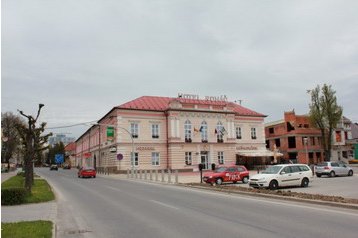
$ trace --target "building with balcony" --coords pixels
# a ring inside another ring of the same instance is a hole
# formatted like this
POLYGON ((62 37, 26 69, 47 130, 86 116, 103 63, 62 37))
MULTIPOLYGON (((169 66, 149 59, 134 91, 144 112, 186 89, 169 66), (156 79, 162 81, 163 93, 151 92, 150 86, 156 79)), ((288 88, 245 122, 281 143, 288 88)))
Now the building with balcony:
POLYGON ((318 163, 324 160, 324 154, 321 147, 322 141, 321 132, 310 124, 308 115, 296 115, 294 111, 284 112, 284 119, 282 120, 265 124, 266 144, 267 148, 272 150, 276 149, 283 154, 283 160, 290 160, 295 163, 314 164, 318 163))
POLYGON ((273 156, 273 152, 265 148, 264 120, 266 116, 232 102, 227 101, 225 97, 208 97, 201 99, 196 95, 180 94, 177 98, 165 97, 143 96, 113 108, 95 124, 76 140, 76 159, 80 165, 90 165, 116 173, 122 173, 132 168, 145 169, 177 169, 181 171, 195 171, 200 163, 204 164, 204 169, 209 169, 213 163, 217 165, 224 164, 240 163, 249 166, 263 162, 265 158, 273 156))
POLYGON ((331 140, 332 140, 331 156, 331 160, 334 161, 341 161, 348 162, 348 160, 350 160, 354 158, 354 148, 352 144, 352 123, 349 119, 343 116, 341 120, 337 125, 333 132, 331 140))

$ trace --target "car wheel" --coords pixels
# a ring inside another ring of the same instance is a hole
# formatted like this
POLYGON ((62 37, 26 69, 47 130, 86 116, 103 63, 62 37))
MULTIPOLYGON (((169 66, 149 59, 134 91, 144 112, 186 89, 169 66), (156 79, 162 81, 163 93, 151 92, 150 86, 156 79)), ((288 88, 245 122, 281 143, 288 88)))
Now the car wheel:
POLYGON ((237 182, 238 181, 233 181, 233 184, 236 184, 237 182))
POLYGON ((309 183, 309 180, 307 178, 303 178, 301 183, 301 187, 308 187, 309 183))
POLYGON ((217 178, 216 180, 216 184, 219 185, 220 185, 224 182, 223 181, 221 178, 217 178))
POLYGON ((348 172, 348 176, 353 176, 353 170, 351 170, 348 172))
POLYGON ((276 190, 278 187, 278 182, 276 180, 272 180, 269 185, 269 189, 272 190, 276 190))
POLYGON ((316 173, 317 178, 318 177, 321 177, 323 175, 319 174, 316 173))
POLYGON ((335 172, 333 171, 331 171, 329 176, 331 177, 335 177, 335 172))
POLYGON ((96 178, 96 176, 93 176, 93 178, 96 178))
POLYGON ((248 177, 244 177, 242 180, 243 183, 246 184, 248 183, 249 179, 248 177))

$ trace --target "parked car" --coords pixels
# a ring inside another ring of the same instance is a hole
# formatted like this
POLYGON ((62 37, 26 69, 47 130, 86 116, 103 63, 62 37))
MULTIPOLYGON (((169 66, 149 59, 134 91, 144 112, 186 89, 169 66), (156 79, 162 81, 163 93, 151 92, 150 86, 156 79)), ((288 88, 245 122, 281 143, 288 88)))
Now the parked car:
POLYGON ((320 163, 316 166, 315 167, 315 173, 317 177, 321 177, 323 175, 327 175, 331 177, 340 176, 353 176, 353 169, 343 162, 334 162, 330 161, 332 162, 324 162, 320 163))
POLYGON ((229 182, 236 183, 241 180, 243 183, 247 183, 249 179, 249 171, 243 166, 239 166, 233 165, 231 166, 221 166, 217 168, 212 172, 205 173, 203 177, 203 181, 207 183, 213 184, 215 183, 219 185, 220 185, 225 182, 229 182))
POLYGON ((96 170, 92 167, 81 167, 78 172, 78 177, 80 178, 91 177, 95 178, 96 176, 96 170))
POLYGON ((50 166, 50 170, 56 170, 57 172, 58 168, 57 164, 53 164, 50 166))
POLYGON ((307 187, 312 180, 313 176, 310 167, 304 164, 279 164, 281 165, 276 165, 269 167, 265 170, 258 174, 252 176, 249 181, 249 186, 256 188, 268 188, 275 191, 278 187, 295 186, 307 187))

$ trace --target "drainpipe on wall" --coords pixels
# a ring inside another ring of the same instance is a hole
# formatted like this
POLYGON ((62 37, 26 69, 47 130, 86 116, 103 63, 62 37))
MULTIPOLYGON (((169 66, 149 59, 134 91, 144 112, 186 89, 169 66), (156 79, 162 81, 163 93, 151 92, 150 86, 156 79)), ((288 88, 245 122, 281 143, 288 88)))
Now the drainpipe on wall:
POLYGON ((167 161, 166 166, 168 171, 169 169, 169 130, 168 125, 169 127, 168 117, 169 113, 167 112, 165 112, 166 120, 166 136, 167 152, 167 161))

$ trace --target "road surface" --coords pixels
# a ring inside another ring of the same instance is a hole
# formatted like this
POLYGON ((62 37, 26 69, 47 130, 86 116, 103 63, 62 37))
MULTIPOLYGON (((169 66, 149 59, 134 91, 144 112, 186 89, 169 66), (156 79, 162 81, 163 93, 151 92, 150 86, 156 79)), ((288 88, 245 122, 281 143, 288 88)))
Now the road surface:
POLYGON ((340 209, 315 205, 310 205, 283 201, 249 197, 197 190, 183 187, 101 177, 93 179, 77 179, 76 169, 68 170, 51 171, 47 168, 35 169, 38 174, 46 178, 55 189, 58 201, 57 237, 114 237, 133 238, 144 237, 148 238, 169 237, 194 237, 198 238, 221 237, 260 237, 271 238, 290 237, 309 238, 346 237, 357 237, 358 229, 358 214, 357 210, 340 209))

